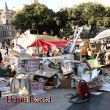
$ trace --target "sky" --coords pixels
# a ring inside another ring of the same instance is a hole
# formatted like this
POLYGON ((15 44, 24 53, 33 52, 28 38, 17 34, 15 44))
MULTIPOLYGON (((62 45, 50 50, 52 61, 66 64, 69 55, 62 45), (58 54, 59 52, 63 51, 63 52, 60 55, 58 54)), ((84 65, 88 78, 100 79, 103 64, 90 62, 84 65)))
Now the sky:
MULTIPOLYGON (((40 2, 38 3, 42 3, 45 4, 48 8, 53 10, 54 11, 58 11, 60 7, 63 7, 61 6, 66 7, 70 7, 75 4, 79 4, 79 3, 91 1, 92 2, 98 2, 104 4, 102 5, 110 6, 110 0, 37 0, 40 2)), ((32 0, 0 0, 0 9, 4 9, 5 1, 7 4, 9 9, 18 9, 24 6, 24 4, 31 4, 32 2, 32 0)))

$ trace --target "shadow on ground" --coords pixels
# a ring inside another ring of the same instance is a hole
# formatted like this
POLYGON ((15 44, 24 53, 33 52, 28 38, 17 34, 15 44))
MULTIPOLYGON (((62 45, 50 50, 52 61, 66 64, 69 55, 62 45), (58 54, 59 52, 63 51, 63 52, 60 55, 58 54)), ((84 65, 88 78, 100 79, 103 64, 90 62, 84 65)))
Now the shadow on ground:
POLYGON ((88 101, 85 103, 76 104, 72 104, 67 110, 110 110, 110 93, 106 92, 98 96, 92 96, 89 101, 88 101))

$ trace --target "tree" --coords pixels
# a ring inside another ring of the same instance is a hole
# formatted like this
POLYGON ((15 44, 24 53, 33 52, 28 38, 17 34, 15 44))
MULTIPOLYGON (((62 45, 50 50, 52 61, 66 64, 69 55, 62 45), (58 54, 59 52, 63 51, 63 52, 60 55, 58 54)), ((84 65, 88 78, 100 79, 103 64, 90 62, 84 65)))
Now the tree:
POLYGON ((25 31, 27 29, 31 29, 35 30, 38 29, 39 33, 42 33, 43 31, 47 31, 49 34, 51 30, 55 31, 56 23, 53 18, 55 17, 55 13, 50 9, 48 9, 45 5, 41 4, 33 4, 31 5, 27 5, 20 11, 15 14, 13 18, 13 25, 15 25, 16 29, 20 29, 19 28, 25 31))
POLYGON ((73 6, 72 8, 68 9, 69 17, 70 22, 73 22, 73 26, 74 25, 82 26, 86 24, 87 25, 90 27, 91 27, 90 32, 91 36, 95 36, 99 27, 104 25, 103 22, 104 24, 103 20, 105 19, 103 19, 106 13, 106 10, 104 6, 100 4, 96 3, 89 2, 87 3, 83 3, 79 5, 73 6))
POLYGON ((105 7, 105 16, 103 18, 103 25, 108 28, 109 26, 110 28, 110 7, 105 7))
POLYGON ((67 21, 69 21, 68 18, 69 20, 68 15, 68 10, 67 9, 63 10, 65 9, 61 9, 60 11, 56 13, 56 19, 55 19, 57 26, 58 29, 59 27, 59 32, 60 36, 67 36, 71 33, 72 29, 70 25, 70 22, 67 21))
POLYGON ((62 30, 63 34, 63 35, 67 35, 72 34, 74 33, 72 28, 76 26, 81 26, 86 25, 90 27, 90 35, 88 36, 92 36, 92 37, 96 35, 98 31, 101 26, 110 27, 110 7, 105 7, 102 5, 97 3, 87 2, 89 3, 84 3, 77 5, 74 6, 70 8, 63 9, 56 13, 52 10, 47 8, 45 5, 41 4, 37 3, 39 4, 26 5, 22 10, 17 12, 13 18, 13 24, 15 25, 16 29, 21 29, 25 31, 27 29, 31 29, 35 30, 37 29, 41 34, 43 31, 47 31, 48 33, 52 33, 51 32, 55 35, 59 35, 59 31, 62 30))

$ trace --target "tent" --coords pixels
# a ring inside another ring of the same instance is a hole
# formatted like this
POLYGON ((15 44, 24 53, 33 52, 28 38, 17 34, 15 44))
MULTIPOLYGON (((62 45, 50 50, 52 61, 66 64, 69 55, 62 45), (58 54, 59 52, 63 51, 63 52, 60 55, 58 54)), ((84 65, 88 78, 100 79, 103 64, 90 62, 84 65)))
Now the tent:
POLYGON ((52 46, 60 47, 65 46, 66 46, 66 45, 70 40, 65 41, 67 40, 41 40, 39 39, 35 41, 29 46, 27 47, 34 47, 38 46, 39 47, 44 47, 42 48, 46 51, 48 51, 48 48, 52 46))
POLYGON ((110 39, 110 29, 106 29, 108 30, 105 30, 99 33, 94 39, 95 40, 108 39, 110 39))
MULTIPOLYGON (((53 45, 57 47, 63 47, 63 46, 66 46, 68 42, 69 43, 69 42, 75 42, 71 40, 41 40, 41 39, 39 39, 33 42, 32 44, 27 47, 36 47, 36 46, 42 46, 42 43, 44 43, 50 46, 53 46, 53 45), (41 42, 42 42, 42 43, 41 42)), ((82 43, 82 40, 80 39, 77 40, 76 44, 81 44, 82 43)))
MULTIPOLYGON (((53 46, 60 47, 64 47, 70 42, 74 42, 71 40, 43 40, 39 39, 35 41, 30 45, 27 47, 34 47, 38 46, 39 47, 44 47, 42 48, 46 51, 48 51, 49 47, 53 46)), ((77 39, 79 40, 75 43, 77 44, 81 44, 82 40, 81 39, 77 39)))
POLYGON ((39 39, 35 41, 29 46, 28 47, 42 46, 42 43, 44 43, 48 45, 49 46, 58 46, 56 47, 66 46, 66 44, 71 40, 41 40, 39 39))
POLYGON ((34 53, 34 48, 26 48, 31 45, 31 47, 37 47, 35 46, 43 47, 43 48, 46 52, 48 49, 47 50, 48 47, 54 45, 49 42, 44 41, 46 42, 42 41, 45 39, 48 40, 52 39, 50 40, 61 40, 57 37, 56 37, 45 35, 40 35, 32 34, 31 35, 30 30, 28 30, 26 31, 17 38, 13 40, 15 45, 14 46, 13 50, 14 50, 19 53, 24 53, 25 52, 30 55, 32 55, 33 51, 34 53), (22 52, 22 49, 19 47, 23 47, 24 48, 22 52), (36 41, 36 39, 38 40, 37 43, 33 41, 36 41), (27 51, 24 51, 25 50, 27 51))

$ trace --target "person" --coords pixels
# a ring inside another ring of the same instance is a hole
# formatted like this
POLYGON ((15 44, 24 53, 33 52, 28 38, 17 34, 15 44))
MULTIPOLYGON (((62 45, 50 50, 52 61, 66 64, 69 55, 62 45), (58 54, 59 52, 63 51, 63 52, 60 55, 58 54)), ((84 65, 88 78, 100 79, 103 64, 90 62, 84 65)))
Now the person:
POLYGON ((81 57, 84 58, 84 56, 87 60, 89 58, 88 53, 88 51, 89 45, 87 41, 84 41, 82 44, 81 53, 81 57))
POLYGON ((62 54, 61 49, 62 48, 57 48, 56 51, 56 55, 58 56, 62 54))
POLYGON ((7 54, 8 56, 9 52, 8 47, 6 45, 6 49, 5 56, 7 54))
POLYGON ((1 50, 0 52, 0 64, 2 61, 3 60, 1 50))
POLYGON ((110 52, 107 52, 105 55, 105 64, 108 65, 109 64, 110 66, 110 52))

